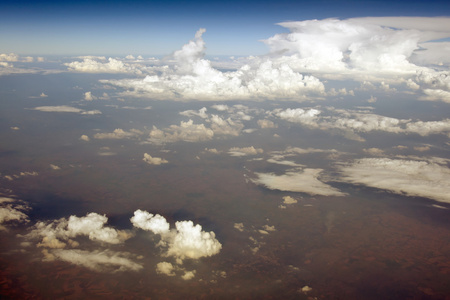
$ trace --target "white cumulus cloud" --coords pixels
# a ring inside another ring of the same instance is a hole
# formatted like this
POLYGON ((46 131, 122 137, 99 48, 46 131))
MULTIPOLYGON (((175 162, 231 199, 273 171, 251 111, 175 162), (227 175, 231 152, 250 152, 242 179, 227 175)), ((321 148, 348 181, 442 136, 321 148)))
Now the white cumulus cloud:
POLYGON ((170 229, 170 225, 165 218, 159 215, 154 215, 145 211, 137 210, 131 220, 132 224, 136 227, 153 232, 155 234, 159 234, 161 238, 159 245, 166 250, 165 256, 172 256, 181 261, 187 258, 196 259, 203 257, 211 256, 219 253, 222 247, 221 243, 215 238, 215 232, 206 232, 202 230, 202 226, 198 224, 196 225, 191 221, 177 221, 175 224, 175 228, 170 229))
POLYGON ((157 157, 153 157, 147 153, 144 153, 144 155, 143 162, 144 160, 147 164, 154 165, 159 165, 163 164, 168 163, 168 161, 162 158, 157 157))

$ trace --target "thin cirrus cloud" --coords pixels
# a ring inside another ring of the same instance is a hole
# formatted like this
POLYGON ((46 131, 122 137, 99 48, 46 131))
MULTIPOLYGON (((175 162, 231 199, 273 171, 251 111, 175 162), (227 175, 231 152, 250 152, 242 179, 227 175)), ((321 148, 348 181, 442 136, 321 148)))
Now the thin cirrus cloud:
POLYGON ((85 115, 93 115, 102 114, 101 111, 97 110, 91 110, 89 111, 74 107, 65 105, 62 105, 58 106, 39 106, 32 109, 34 110, 46 112, 50 112, 71 113, 77 113, 85 115))

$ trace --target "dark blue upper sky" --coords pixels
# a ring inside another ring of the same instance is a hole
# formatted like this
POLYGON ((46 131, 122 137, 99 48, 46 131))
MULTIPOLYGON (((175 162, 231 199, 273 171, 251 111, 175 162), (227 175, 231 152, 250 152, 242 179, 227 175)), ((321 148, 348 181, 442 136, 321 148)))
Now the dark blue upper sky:
POLYGON ((279 22, 313 19, 361 17, 368 16, 448 16, 450 11, 450 1, 356 1, 352 0, 330 1, 239 1, 235 0, 218 2, 201 0, 187 1, 97 1, 12 1, 0 4, 0 53, 39 54, 102 54, 106 55, 121 54, 167 54, 177 49, 194 35, 197 30, 202 27, 208 29, 204 36, 208 49, 207 54, 256 55, 265 53, 267 47, 259 41, 285 30, 275 24, 279 22))

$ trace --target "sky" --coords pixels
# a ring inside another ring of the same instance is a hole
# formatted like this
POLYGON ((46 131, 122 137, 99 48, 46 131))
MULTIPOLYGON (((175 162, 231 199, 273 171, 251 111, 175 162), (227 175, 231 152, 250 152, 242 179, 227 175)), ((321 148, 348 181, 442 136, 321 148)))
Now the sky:
POLYGON ((205 28, 209 31, 205 36, 208 46, 208 55, 260 55, 267 52, 267 48, 261 41, 282 30, 276 23, 295 20, 376 16, 447 16, 450 6, 446 1, 416 1, 221 1, 37 1, 6 1, 1 4, 0 20, 0 52, 32 55, 47 55, 51 54, 64 55, 165 55, 177 49, 180 40, 188 40, 194 32, 200 28, 205 28))
POLYGON ((15 299, 101 298, 166 299, 446 299, 450 293, 450 271, 448 263, 450 224, 450 4, 443 1, 336 1, 211 2, 201 1, 157 2, 87 1, 83 2, 17 1, 0 4, 0 297, 15 299))

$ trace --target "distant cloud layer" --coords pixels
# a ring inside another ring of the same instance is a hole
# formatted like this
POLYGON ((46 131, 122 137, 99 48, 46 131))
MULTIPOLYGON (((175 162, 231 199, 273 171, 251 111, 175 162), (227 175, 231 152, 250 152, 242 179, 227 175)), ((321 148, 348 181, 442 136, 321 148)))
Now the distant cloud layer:
POLYGON ((354 95, 354 91, 342 88, 327 87, 327 80, 351 80, 359 82, 373 82, 400 87, 404 91, 412 91, 417 92, 421 100, 450 102, 448 71, 440 71, 434 67, 450 66, 450 59, 443 53, 450 47, 448 42, 435 42, 435 40, 450 37, 450 30, 446 29, 450 23, 450 18, 400 17, 380 17, 376 18, 330 19, 284 22, 277 25, 287 28, 289 32, 274 35, 263 42, 271 49, 268 55, 237 60, 232 63, 235 70, 224 72, 213 67, 213 63, 205 58, 206 45, 202 37, 206 29, 198 30, 194 38, 171 55, 162 60, 152 59, 145 64, 142 60, 132 60, 130 55, 126 59, 97 57, 82 57, 83 61, 76 61, 64 64, 72 71, 96 73, 124 73, 138 76, 139 78, 101 80, 103 83, 122 88, 121 96, 148 97, 155 99, 216 101, 221 100, 292 100, 301 101, 341 95, 354 95))

